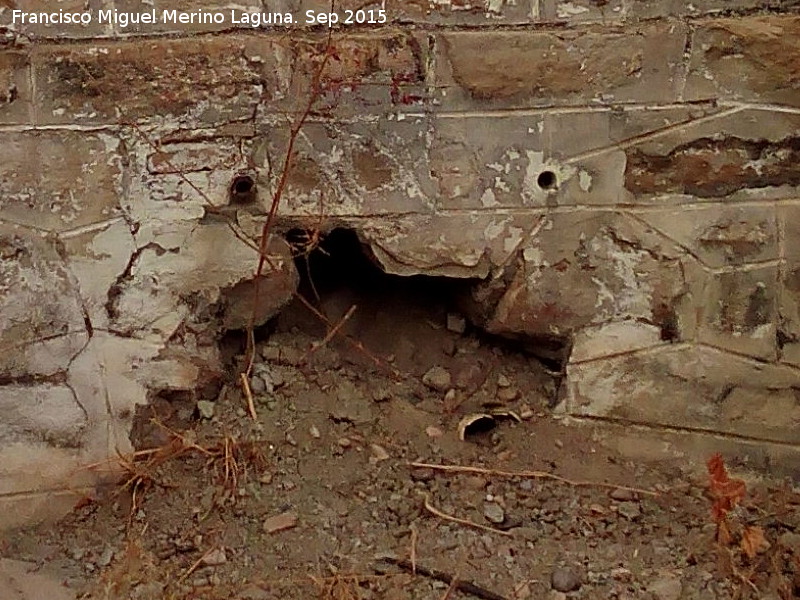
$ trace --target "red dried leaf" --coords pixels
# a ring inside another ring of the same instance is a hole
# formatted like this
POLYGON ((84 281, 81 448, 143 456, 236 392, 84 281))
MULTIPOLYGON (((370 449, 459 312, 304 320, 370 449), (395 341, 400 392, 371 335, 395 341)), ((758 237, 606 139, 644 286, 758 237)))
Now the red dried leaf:
POLYGON ((708 461, 707 466, 710 479, 709 488, 714 504, 712 508, 712 515, 715 521, 719 523, 731 509, 739 503, 746 493, 746 483, 742 480, 729 477, 723 458, 720 454, 715 454, 708 461))
POLYGON ((717 523, 717 530, 716 534, 717 541, 721 544, 726 546, 730 544, 732 540, 732 536, 726 520, 724 518, 717 523))
POLYGON ((741 548, 748 558, 753 559, 759 553, 769 548, 770 544, 766 539, 762 528, 754 526, 747 526, 744 531, 740 543, 741 548))

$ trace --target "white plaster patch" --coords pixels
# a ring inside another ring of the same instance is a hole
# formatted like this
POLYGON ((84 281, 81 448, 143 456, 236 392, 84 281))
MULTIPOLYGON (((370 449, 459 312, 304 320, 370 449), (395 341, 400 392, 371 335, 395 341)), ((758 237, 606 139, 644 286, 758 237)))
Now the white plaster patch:
POLYGON ((561 3, 557 6, 556 10, 558 18, 564 19, 589 12, 587 7, 576 5, 571 2, 564 2, 566 3, 561 3))
POLYGON ((508 236, 504 240, 504 251, 507 253, 511 252, 518 247, 523 235, 524 231, 523 229, 515 227, 508 227, 508 236))
POLYGON ((483 193, 480 200, 483 207, 487 208, 500 205, 500 204, 496 199, 494 192, 491 188, 487 188, 483 193))
POLYGON ((570 362, 575 363, 632 351, 647 348, 661 343, 660 334, 660 329, 654 325, 628 320, 629 321, 614 322, 584 329, 575 335, 570 362))
POLYGON ((589 192, 591 188, 592 183, 592 179, 591 175, 587 172, 582 169, 579 173, 579 185, 580 189, 584 192, 589 192))
POLYGON ((539 247, 527 247, 522 251, 523 260, 528 263, 533 263, 540 266, 547 266, 547 263, 544 259, 544 254, 539 247))

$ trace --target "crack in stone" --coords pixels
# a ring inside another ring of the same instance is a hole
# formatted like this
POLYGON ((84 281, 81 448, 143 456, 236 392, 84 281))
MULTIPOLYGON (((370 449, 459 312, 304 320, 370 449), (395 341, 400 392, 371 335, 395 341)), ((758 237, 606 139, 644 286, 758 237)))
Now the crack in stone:
POLYGON ((132 272, 141 256, 146 250, 155 250, 159 255, 170 251, 156 242, 150 242, 140 247, 132 253, 126 266, 120 274, 116 278, 113 284, 109 288, 107 294, 107 301, 105 304, 106 313, 109 319, 113 321, 119 317, 117 305, 119 299, 123 292, 124 285, 133 279, 132 272))

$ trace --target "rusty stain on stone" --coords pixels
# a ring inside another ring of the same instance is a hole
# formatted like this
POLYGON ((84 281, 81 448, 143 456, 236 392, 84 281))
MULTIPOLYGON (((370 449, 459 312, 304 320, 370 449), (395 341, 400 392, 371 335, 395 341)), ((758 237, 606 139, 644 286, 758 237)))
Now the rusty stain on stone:
POLYGON ((637 194, 674 193, 689 194, 704 198, 711 198, 727 196, 739 190, 783 185, 800 186, 800 137, 789 137, 777 142, 747 140, 736 137, 727 137, 722 139, 698 138, 672 149, 666 156, 647 154, 635 147, 627 151, 627 166, 625 176, 625 185, 628 190, 637 194))

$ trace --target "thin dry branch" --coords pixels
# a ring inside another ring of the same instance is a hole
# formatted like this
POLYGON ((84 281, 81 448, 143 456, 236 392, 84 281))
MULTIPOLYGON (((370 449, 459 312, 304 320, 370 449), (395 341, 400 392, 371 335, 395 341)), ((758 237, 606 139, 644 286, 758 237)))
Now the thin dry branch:
MULTIPOLYGON (((255 342, 254 331, 261 291, 260 282, 264 267, 267 262, 267 251, 271 230, 286 187, 289 175, 291 171, 295 145, 298 137, 305 123, 311 114, 314 106, 321 93, 320 82, 325 69, 332 55, 332 42, 333 30, 329 29, 323 57, 312 78, 308 100, 300 117, 291 128, 284 160, 278 181, 273 194, 269 212, 262 228, 259 243, 259 258, 255 274, 253 302, 253 307, 247 329, 246 367, 245 372, 248 376, 251 372, 255 356, 255 342)), ((333 0, 330 4, 331 12, 334 11, 335 4, 333 0)))
POLYGON ((619 489, 653 497, 658 497, 660 493, 650 490, 608 483, 582 480, 572 480, 544 471, 507 471, 468 466, 454 465, 443 465, 417 462, 413 462, 408 464, 413 468, 424 468, 446 472, 481 474, 491 476, 549 479, 565 484, 577 487, 597 487, 611 489, 619 489))
POLYGON ((412 569, 412 574, 416 573, 417 552, 418 530, 415 524, 412 523, 411 528, 410 551, 409 555, 412 569))
POLYGON ((461 580, 445 572, 417 565, 412 565, 409 560, 401 559, 390 556, 381 557, 382 561, 396 566, 406 571, 443 582, 449 585, 453 585, 455 589, 464 594, 468 594, 486 600, 508 600, 504 597, 471 582, 461 580))
POLYGON ((475 522, 450 515, 441 511, 431 504, 429 496, 426 494, 424 501, 424 508, 439 518, 466 526, 490 532, 509 537, 513 535, 509 531, 505 531, 483 525, 475 522))
POLYGON ((247 400, 248 411, 251 417, 254 421, 258 420, 253 397, 250 387, 247 375, 245 372, 240 373, 241 385, 247 400))
POLYGON ((219 548, 213 547, 208 550, 199 558, 180 576, 176 582, 178 584, 182 583, 188 577, 195 571, 199 568, 205 559, 219 548))
POLYGON ((350 319, 357 308, 357 305, 352 305, 338 323, 329 329, 329 331, 323 339, 311 348, 301 357, 300 362, 302 364, 315 352, 326 345, 339 331, 347 322, 350 319))

